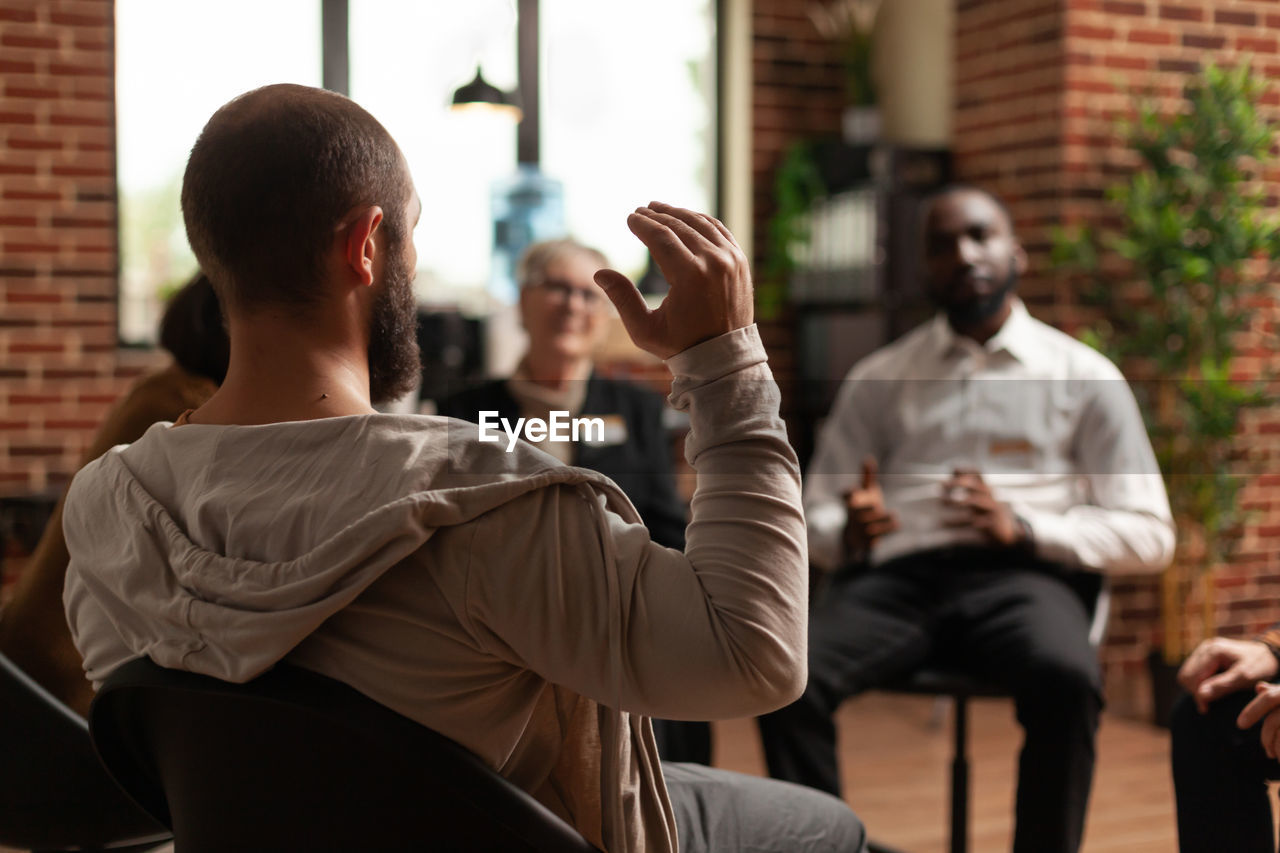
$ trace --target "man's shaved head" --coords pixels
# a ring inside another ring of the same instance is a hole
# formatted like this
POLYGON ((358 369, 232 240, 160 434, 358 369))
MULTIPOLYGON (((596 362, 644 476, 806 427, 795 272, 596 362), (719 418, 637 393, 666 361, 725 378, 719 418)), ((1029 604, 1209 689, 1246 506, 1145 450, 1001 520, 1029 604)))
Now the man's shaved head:
POLYGON ((977 185, 958 182, 952 182, 944 185, 930 192, 925 198, 922 207, 923 217, 926 221, 936 205, 942 198, 958 194, 976 194, 984 197, 1000 211, 1010 232, 1014 233, 1014 223, 1012 214, 1006 202, 994 193, 977 185))
POLYGON ((380 226, 392 246, 400 246, 408 235, 404 214, 412 190, 402 155, 389 133, 365 110, 347 98, 329 91, 282 83, 253 90, 230 101, 212 116, 194 145, 185 171, 181 199, 188 238, 199 263, 211 278, 226 309, 237 312, 266 304, 307 305, 319 295, 316 283, 324 274, 325 252, 344 218, 355 209, 379 204, 385 215, 380 226))

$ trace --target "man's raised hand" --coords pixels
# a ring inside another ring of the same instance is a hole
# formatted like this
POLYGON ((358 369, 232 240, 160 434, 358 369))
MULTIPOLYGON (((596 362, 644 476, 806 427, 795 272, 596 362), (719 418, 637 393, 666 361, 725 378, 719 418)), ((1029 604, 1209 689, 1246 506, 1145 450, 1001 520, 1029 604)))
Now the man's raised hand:
POLYGON ((748 259, 726 227, 710 216, 653 201, 628 216, 628 227, 649 250, 671 288, 659 307, 650 311, 635 286, 622 274, 609 268, 596 271, 595 280, 617 308, 625 329, 638 347, 665 359, 701 342, 752 324, 754 315, 753 292, 748 259))

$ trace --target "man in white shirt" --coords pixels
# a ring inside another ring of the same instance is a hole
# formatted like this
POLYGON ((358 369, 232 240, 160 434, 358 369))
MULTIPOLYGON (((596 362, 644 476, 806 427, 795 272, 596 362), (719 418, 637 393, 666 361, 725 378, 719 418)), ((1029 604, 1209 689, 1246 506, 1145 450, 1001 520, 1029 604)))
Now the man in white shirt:
POLYGON ((810 620, 810 677, 805 694, 794 704, 760 720, 770 774, 840 794, 833 713, 847 697, 904 678, 927 663, 948 664, 1009 688, 1027 736, 1021 758, 1014 849, 1020 853, 1078 850, 1094 765, 1094 737, 1103 700, 1096 652, 1090 645, 1088 604, 1078 590, 1097 572, 1149 572, 1161 569, 1173 557, 1174 533, 1167 497, 1136 403, 1120 372, 1098 352, 1032 318, 1013 292, 1027 261, 1002 202, 980 189, 954 185, 932 198, 923 225, 929 294, 941 310, 934 319, 854 365, 821 431, 804 489, 811 562, 828 571, 854 565, 864 570, 838 572, 810 620))

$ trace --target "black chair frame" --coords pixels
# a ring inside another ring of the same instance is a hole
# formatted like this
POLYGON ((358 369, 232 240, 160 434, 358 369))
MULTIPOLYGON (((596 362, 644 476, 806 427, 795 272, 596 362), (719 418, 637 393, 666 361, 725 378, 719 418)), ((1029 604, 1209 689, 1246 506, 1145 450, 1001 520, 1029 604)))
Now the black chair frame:
POLYGON ((94 753, 86 721, 29 677, 4 655, 0 655, 0 845, 46 853, 57 851, 146 851, 167 842, 171 834, 140 808, 112 780, 94 753))
MULTIPOLYGON (((991 684, 952 669, 927 667, 901 682, 881 688, 888 692, 951 698, 953 713, 953 754, 950 770, 949 822, 950 826, 949 853, 969 853, 969 802, 970 774, 968 747, 968 702, 975 698, 1007 698, 1011 695, 1008 689, 991 684)), ((1091 613, 1089 642, 1096 650, 1104 641, 1110 613, 1110 588, 1105 578, 1100 574, 1081 572, 1072 578, 1072 585, 1091 613)), ((900 853, 893 848, 874 842, 869 842, 869 853, 900 853)))
POLYGON ((141 806, 172 830, 179 850, 189 853, 235 849, 239 851, 442 850, 599 853, 572 827, 455 742, 375 702, 344 683, 304 669, 284 664, 245 684, 233 684, 202 675, 162 668, 145 658, 121 666, 107 678, 91 709, 90 728, 96 748, 110 772, 141 806))

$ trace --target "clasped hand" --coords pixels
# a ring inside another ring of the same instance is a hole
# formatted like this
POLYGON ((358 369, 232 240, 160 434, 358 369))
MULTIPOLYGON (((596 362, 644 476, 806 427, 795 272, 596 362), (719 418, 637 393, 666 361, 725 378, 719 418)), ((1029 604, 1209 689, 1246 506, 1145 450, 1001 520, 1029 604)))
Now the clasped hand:
MULTIPOLYGON (((995 497, 978 471, 970 469, 956 469, 951 478, 942 484, 942 499, 949 512, 943 523, 950 528, 968 528, 978 531, 993 545, 1011 547, 1022 541, 1022 529, 1010 507, 995 497)), ((846 548, 851 556, 862 556, 882 536, 898 529, 900 525, 897 513, 886 509, 883 491, 878 482, 878 466, 874 457, 868 455, 863 461, 860 486, 844 494, 848 515, 844 536, 846 548)))
POLYGON ((943 503, 951 511, 944 524, 951 528, 968 528, 978 531, 993 545, 1011 547, 1020 543, 1023 537, 1023 529, 1009 505, 997 499, 978 471, 971 469, 957 468, 950 479, 943 484, 943 503))

